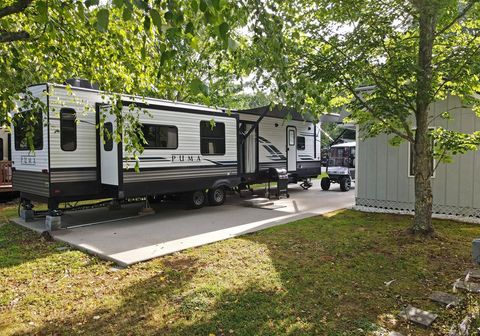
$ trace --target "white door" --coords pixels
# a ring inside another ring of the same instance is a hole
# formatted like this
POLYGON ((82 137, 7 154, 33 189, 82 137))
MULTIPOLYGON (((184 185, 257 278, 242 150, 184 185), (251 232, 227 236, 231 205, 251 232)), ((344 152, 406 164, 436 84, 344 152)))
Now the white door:
POLYGON ((297 163, 297 141, 296 128, 291 126, 286 127, 287 133, 287 171, 290 172, 296 171, 297 163))
MULTIPOLYGON (((257 165, 257 158, 256 151, 257 153, 257 148, 256 129, 250 133, 250 134, 245 140, 244 146, 245 150, 245 173, 255 173, 257 165)), ((248 131, 255 126, 252 124, 245 124, 245 133, 250 132, 248 131)))
POLYGON ((116 117, 110 113, 112 107, 108 106, 100 107, 100 117, 105 116, 105 121, 101 128, 99 141, 100 145, 101 176, 101 183, 106 185, 119 186, 119 165, 118 150, 119 144, 115 141, 116 121, 116 117))

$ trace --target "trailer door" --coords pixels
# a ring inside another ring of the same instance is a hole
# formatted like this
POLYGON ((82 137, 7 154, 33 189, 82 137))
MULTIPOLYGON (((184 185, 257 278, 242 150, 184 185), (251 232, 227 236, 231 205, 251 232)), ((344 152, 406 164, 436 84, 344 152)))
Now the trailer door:
POLYGON ((122 144, 115 141, 115 134, 117 127, 116 119, 115 115, 111 114, 111 106, 103 106, 99 108, 100 118, 105 118, 103 125, 101 125, 99 134, 100 154, 101 183, 105 185, 114 186, 119 186, 119 148, 122 144))
POLYGON ((289 126, 286 128, 287 134, 287 170, 288 172, 292 172, 296 171, 297 163, 297 135, 296 128, 293 126, 289 126))

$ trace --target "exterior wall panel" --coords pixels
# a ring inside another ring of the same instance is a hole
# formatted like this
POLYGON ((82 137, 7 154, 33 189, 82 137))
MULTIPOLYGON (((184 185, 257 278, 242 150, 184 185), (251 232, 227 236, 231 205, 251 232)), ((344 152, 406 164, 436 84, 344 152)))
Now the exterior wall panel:
POLYGON ((49 185, 49 178, 48 174, 43 173, 39 172, 23 171, 13 171, 13 186, 14 190, 39 196, 48 197, 50 192, 49 185))
MULTIPOLYGON (((414 210, 414 178, 409 176, 409 146, 405 142, 397 147, 390 146, 384 151, 389 136, 381 135, 374 138, 358 141, 358 168, 361 173, 357 182, 357 205, 400 210, 414 210)), ((460 155, 453 156, 453 163, 440 163, 432 180, 432 186, 434 205, 434 213, 480 217, 480 150, 460 155)), ((429 112, 432 118, 431 127, 439 127, 469 133, 480 130, 480 118, 475 115, 471 109, 464 108, 457 97, 449 97, 448 99, 432 104, 429 112), (437 116, 446 111, 450 112, 452 119, 446 120, 437 116)))

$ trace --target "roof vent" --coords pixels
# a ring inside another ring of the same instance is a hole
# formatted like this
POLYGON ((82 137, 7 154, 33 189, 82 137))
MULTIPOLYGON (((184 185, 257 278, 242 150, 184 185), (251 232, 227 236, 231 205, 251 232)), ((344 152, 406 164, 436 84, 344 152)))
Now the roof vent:
POLYGON ((97 90, 99 89, 98 83, 93 83, 85 79, 77 78, 69 78, 71 79, 67 79, 64 84, 66 85, 68 84, 72 86, 73 87, 78 87, 97 90))

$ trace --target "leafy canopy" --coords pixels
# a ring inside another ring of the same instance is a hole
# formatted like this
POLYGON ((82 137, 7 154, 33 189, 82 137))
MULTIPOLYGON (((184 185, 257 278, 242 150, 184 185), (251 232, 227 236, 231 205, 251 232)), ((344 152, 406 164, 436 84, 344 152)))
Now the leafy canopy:
MULTIPOLYGON (((359 1, 347 0, 304 0, 292 2, 269 0, 265 2, 267 14, 266 23, 256 33, 253 54, 259 55, 256 60, 263 70, 258 76, 276 84, 276 91, 281 99, 301 109, 324 113, 340 107, 349 109, 352 118, 360 124, 365 136, 373 136, 383 132, 394 136, 394 143, 398 140, 415 141, 413 119, 418 112, 416 102, 418 91, 417 80, 419 45, 419 14, 418 1, 376 0, 359 1)), ((476 1, 435 0, 427 3, 433 7, 436 16, 432 68, 432 86, 428 93, 429 102, 445 99, 449 95, 459 96, 464 105, 472 107, 480 116, 480 49, 480 3, 476 1)), ((476 148, 480 142, 480 132, 465 134, 439 128, 434 133, 437 157, 448 158, 449 154, 457 154, 476 148)), ((439 115, 431 116, 428 122, 432 122, 437 118, 448 118, 453 115, 452 111, 441 111, 439 115)))

